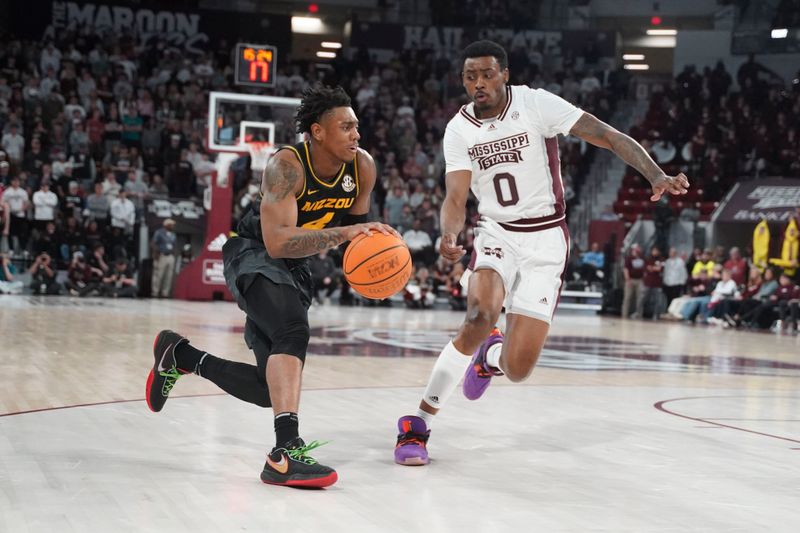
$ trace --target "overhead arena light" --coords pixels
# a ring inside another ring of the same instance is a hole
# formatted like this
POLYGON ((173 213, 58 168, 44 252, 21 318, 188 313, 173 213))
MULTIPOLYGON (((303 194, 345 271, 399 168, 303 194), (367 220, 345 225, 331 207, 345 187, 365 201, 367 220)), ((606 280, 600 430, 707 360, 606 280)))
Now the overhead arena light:
POLYGON ((646 32, 647 35, 656 36, 673 36, 677 35, 677 29, 647 29, 646 32))
POLYGON ((338 42, 333 42, 323 41, 321 44, 322 48, 337 49, 341 49, 342 47, 342 43, 338 42))
POLYGON ((626 61, 641 61, 645 59, 645 55, 643 54, 623 54, 622 59, 626 61))
POLYGON ((625 64, 624 67, 625 70, 631 70, 646 71, 650 69, 649 65, 645 64, 625 64))
POLYGON ((788 34, 788 29, 784 28, 780 28, 782 29, 772 29, 771 32, 771 37, 774 39, 778 39, 787 38, 788 34))
POLYGON ((320 58, 332 59, 336 57, 336 52, 324 51, 321 50, 316 52, 316 56, 320 58))
POLYGON ((321 19, 317 17, 309 17, 293 16, 291 19, 291 27, 293 33, 309 34, 319 34, 324 32, 324 26, 321 19))

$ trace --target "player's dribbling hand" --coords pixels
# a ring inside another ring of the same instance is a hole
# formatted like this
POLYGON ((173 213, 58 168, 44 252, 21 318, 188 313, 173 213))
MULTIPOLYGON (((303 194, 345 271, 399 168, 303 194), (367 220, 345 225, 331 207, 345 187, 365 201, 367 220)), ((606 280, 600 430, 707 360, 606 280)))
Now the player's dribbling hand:
POLYGON ((442 236, 439 250, 442 257, 451 262, 455 262, 461 259, 466 253, 463 246, 457 244, 457 235, 449 233, 442 236))
POLYGON ((670 176, 664 175, 654 180, 651 185, 652 185, 653 194, 650 198, 651 201, 657 201, 661 198, 663 194, 668 193, 674 195, 682 195, 687 193, 689 186, 689 182, 687 176, 680 172, 677 176, 670 176))
POLYGON ((361 234, 371 235, 374 232, 379 232, 385 235, 393 235, 402 239, 400 235, 392 226, 378 222, 369 222, 352 225, 347 228, 352 232, 348 234, 349 241, 361 234))

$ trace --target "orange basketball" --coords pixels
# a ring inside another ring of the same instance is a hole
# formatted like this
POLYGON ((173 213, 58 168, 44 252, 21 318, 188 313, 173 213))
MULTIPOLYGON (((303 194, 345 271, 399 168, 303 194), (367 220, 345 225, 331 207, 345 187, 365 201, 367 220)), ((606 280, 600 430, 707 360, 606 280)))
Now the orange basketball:
POLYGON ((370 235, 362 234, 353 239, 346 250, 343 259, 343 267, 345 278, 354 290, 364 297, 372 299, 382 299, 390 297, 404 288, 411 274, 412 266, 410 251, 402 239, 393 235, 385 235, 379 232, 375 232, 370 235))

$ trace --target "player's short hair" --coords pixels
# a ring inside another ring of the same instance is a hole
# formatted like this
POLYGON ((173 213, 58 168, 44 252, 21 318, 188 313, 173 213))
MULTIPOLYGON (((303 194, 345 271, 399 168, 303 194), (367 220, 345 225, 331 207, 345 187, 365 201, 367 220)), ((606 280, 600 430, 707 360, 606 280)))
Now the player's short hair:
POLYGON ((321 85, 316 86, 307 88, 303 93, 301 103, 295 114, 296 129, 297 133, 310 133, 311 124, 317 123, 321 120, 324 114, 336 107, 351 107, 351 99, 341 86, 332 87, 321 85))
POLYGON ((488 40, 480 40, 470 44, 463 50, 461 60, 462 66, 466 59, 471 58, 492 56, 495 57, 502 71, 508 67, 508 59, 507 54, 504 48, 496 42, 488 40))

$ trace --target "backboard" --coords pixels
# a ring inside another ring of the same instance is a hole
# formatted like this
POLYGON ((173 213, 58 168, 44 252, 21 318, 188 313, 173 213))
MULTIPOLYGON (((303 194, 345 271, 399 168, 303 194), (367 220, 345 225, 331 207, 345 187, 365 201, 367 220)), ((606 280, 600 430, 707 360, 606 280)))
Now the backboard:
MULTIPOLYGON (((207 148, 213 152, 218 152, 217 161, 218 179, 227 180, 227 170, 231 162, 241 155, 252 152, 250 143, 269 143, 271 147, 269 155, 281 145, 294 144, 303 140, 303 135, 295 132, 294 115, 301 99, 238 93, 213 91, 209 93, 209 108, 207 130, 207 148)), ((257 168, 257 162, 254 158, 252 169, 260 172, 264 168, 257 168)), ((258 163, 262 163, 267 158, 261 158, 258 163)))

